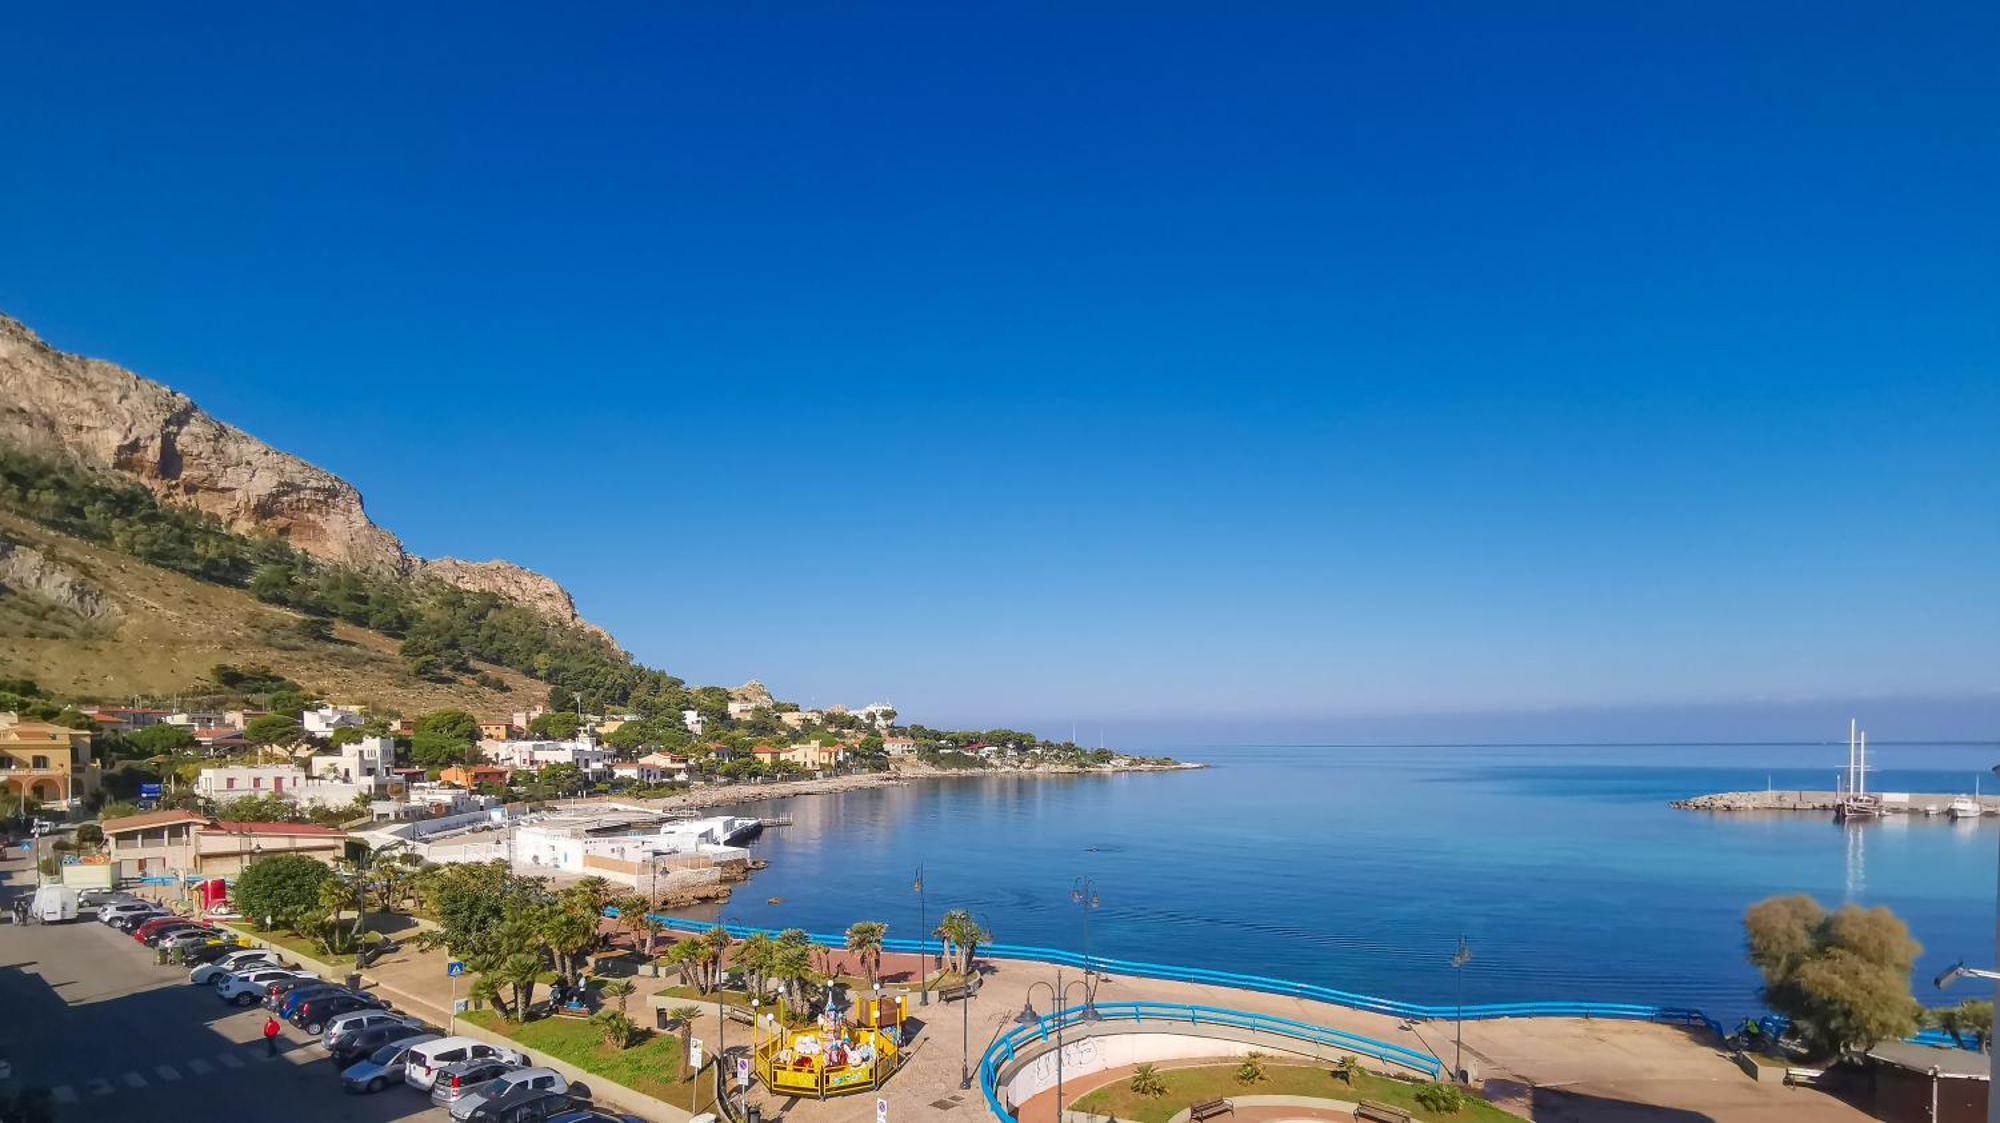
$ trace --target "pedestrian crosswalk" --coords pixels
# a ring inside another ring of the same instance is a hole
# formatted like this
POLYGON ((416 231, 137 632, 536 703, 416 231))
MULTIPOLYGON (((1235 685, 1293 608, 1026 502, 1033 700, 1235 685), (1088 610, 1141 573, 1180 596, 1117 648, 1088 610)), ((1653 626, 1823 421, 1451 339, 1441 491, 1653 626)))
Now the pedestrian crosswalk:
POLYGON ((132 1070, 51 1086, 50 1095, 57 1104, 74 1105, 89 1097, 109 1096, 122 1090, 138 1091, 183 1081, 185 1075, 199 1078, 214 1075, 218 1070, 237 1071, 250 1067, 243 1057, 246 1052, 255 1062, 268 1062, 282 1059, 294 1065, 311 1064, 325 1055, 303 1043, 281 1039, 275 1055, 267 1051, 260 1042, 208 1055, 185 1058, 174 1064, 158 1064, 148 1073, 132 1070))

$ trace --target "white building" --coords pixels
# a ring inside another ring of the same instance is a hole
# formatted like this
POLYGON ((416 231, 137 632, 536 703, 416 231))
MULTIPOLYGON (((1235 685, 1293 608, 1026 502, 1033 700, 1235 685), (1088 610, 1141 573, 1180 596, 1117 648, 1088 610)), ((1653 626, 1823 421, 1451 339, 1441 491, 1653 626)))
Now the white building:
POLYGON ((226 713, 219 711, 182 711, 166 715, 161 721, 165 724, 194 728, 211 727, 229 724, 226 713))
POLYGON ((612 774, 619 779, 643 783, 657 783, 670 781, 687 782, 690 777, 688 761, 658 753, 654 753, 634 761, 621 761, 613 763, 611 767, 612 774))
POLYGON ((647 810, 598 807, 581 814, 551 816, 521 823, 514 827, 511 843, 515 868, 538 869, 604 877, 637 886, 689 870, 723 868, 741 874, 747 867, 749 852, 732 844, 760 830, 759 819, 727 816, 690 820, 667 820, 647 810))
POLYGON ((886 754, 893 757, 911 756, 916 754, 918 747, 917 743, 913 738, 892 736, 883 738, 883 744, 886 754))
POLYGON ((552 764, 571 763, 587 775, 609 774, 613 751, 585 736, 572 741, 528 740, 503 741, 483 740, 479 745, 483 759, 516 769, 537 770, 552 764))
POLYGON ((699 736, 704 732, 704 719, 698 710, 686 709, 681 712, 681 719, 684 726, 690 733, 699 736))
POLYGON ((883 702, 877 702, 854 711, 855 715, 872 724, 878 729, 886 729, 891 723, 896 712, 893 705, 883 702))
POLYGON ((331 752, 315 754, 310 760, 312 775, 317 778, 344 783, 381 786, 393 780, 394 741, 386 737, 374 737, 341 746, 331 752))
POLYGON ((728 716, 732 719, 743 719, 752 715, 756 710, 764 708, 763 704, 749 701, 737 700, 732 700, 726 704, 728 716))
POLYGON ((322 706, 316 709, 303 711, 300 722, 306 734, 325 737, 340 728, 360 728, 365 722, 360 713, 331 706, 322 706))
POLYGON ((254 796, 278 796, 289 797, 305 786, 307 773, 294 765, 238 765, 205 768, 196 776, 194 790, 205 799, 225 801, 254 796))

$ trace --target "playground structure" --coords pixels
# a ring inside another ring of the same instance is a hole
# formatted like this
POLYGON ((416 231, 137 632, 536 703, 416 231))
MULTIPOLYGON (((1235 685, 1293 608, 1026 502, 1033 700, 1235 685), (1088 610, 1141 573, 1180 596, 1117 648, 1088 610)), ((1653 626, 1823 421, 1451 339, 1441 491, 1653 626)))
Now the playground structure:
POLYGON ((767 1089, 778 1095, 825 1097, 878 1089, 902 1064, 903 1023, 907 1012, 907 995, 864 998, 856 1002, 853 1021, 831 1015, 822 1015, 815 1024, 800 1028, 779 1027, 767 1036, 753 1037, 752 1053, 754 1073, 767 1089))

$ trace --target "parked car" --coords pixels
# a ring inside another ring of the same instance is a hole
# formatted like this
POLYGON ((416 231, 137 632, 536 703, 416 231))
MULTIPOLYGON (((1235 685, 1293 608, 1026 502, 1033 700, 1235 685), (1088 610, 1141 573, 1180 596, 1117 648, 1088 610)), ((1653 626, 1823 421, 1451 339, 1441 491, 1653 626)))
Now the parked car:
POLYGON ((294 989, 334 985, 317 976, 301 971, 290 978, 275 980, 267 986, 261 998, 265 1005, 275 1008, 277 1001, 294 989))
POLYGON ((617 1114, 599 1109, 587 1108, 547 1117, 547 1123, 647 1123, 638 1116, 626 1114, 617 1114))
POLYGON ((298 977, 298 972, 285 968, 265 967, 234 973, 221 977, 216 986, 218 997, 237 1006, 248 1007, 256 1005, 263 993, 264 987, 274 980, 298 977))
POLYGON ((374 1053, 387 1044, 407 1042, 419 1038, 430 1039, 439 1035, 413 1019, 406 1022, 396 1022, 373 1026, 329 1045, 329 1057, 343 1068, 374 1053))
POLYGON ((397 1022, 416 1022, 416 1019, 384 1009, 367 1009, 354 1011, 332 1017, 327 1020, 321 1035, 321 1043, 330 1047, 336 1040, 351 1037, 369 1028, 397 1022))
MULTIPOLYGON (((550 1118, 590 1108, 589 1104, 571 1095, 516 1086, 497 1096, 480 1096, 479 1101, 464 1118, 469 1123, 540 1123, 550 1118)), ((467 1101, 453 1105, 454 1119, 460 1107, 467 1101)))
POLYGON ((151 947, 159 937, 174 931, 204 927, 188 918, 172 914, 145 921, 133 929, 131 933, 134 939, 151 947))
POLYGON ((255 965, 275 967, 283 966, 274 953, 266 948, 223 949, 223 954, 210 962, 194 967, 189 974, 189 983, 199 985, 212 984, 220 978, 237 970, 246 970, 255 965))
POLYGON ((153 907, 116 912, 108 919, 100 918, 104 923, 121 932, 129 933, 142 923, 172 915, 163 909, 153 907))
POLYGON ((495 1058, 478 1058, 452 1063, 437 1071, 431 1090, 431 1099, 434 1104, 448 1106, 455 1104, 460 1097, 471 1093, 509 1071, 511 1067, 506 1061, 495 1058))
POLYGON ((156 929, 142 941, 148 947, 163 947, 167 940, 198 932, 200 940, 215 935, 215 930, 190 922, 175 925, 164 926, 156 929))
POLYGON ((128 891, 113 889, 86 889, 78 892, 79 908, 100 908, 106 905, 122 901, 137 901, 136 897, 128 891))
POLYGON ((452 1118, 459 1120, 470 1120, 481 1107, 488 1103, 494 1103, 510 1112, 531 1093, 554 1093, 581 1100, 588 1099, 589 1091, 581 1085, 572 1085, 555 1069, 542 1067, 511 1069, 484 1086, 462 1095, 450 1105, 452 1118), (511 1098, 515 1103, 502 1103, 511 1098))
POLYGON ((120 926, 125 921, 131 918, 142 917, 150 919, 166 914, 166 910, 154 903, 141 900, 120 900, 99 905, 96 918, 102 923, 113 926, 120 926))
POLYGON ((313 997, 298 1004, 289 1018, 293 1023, 313 1035, 321 1034, 329 1020, 336 1016, 364 1009, 385 1009, 390 1005, 385 998, 363 992, 345 992, 313 997))
POLYGON ((279 1017, 289 1019, 300 1003, 308 999, 326 994, 345 993, 349 990, 342 984, 330 983, 317 979, 313 984, 289 987, 267 1003, 279 1017))
POLYGON ((220 920, 240 920, 244 918, 239 911, 226 904, 209 907, 203 911, 207 919, 220 920))
POLYGON ((211 940, 224 938, 226 934, 209 927, 197 925, 183 928, 162 929, 148 939, 153 946, 173 951, 185 946, 195 946, 211 940))
POLYGON ((525 1057, 516 1051, 492 1046, 467 1036, 452 1036, 423 1044, 410 1051, 405 1068, 405 1082, 420 1090, 430 1091, 440 1070, 457 1062, 474 1059, 497 1058, 509 1060, 518 1065, 525 1063, 525 1057))
POLYGON ((343 1090, 357 1093, 373 1093, 381 1090, 390 1083, 403 1081, 406 1060, 413 1049, 422 1045, 443 1039, 437 1034, 422 1034, 383 1044, 365 1058, 351 1065, 342 1072, 343 1090))
POLYGON ((232 953, 249 950, 248 942, 236 937, 225 937, 206 941, 198 945, 181 949, 179 957, 182 963, 191 967, 216 962, 232 953))

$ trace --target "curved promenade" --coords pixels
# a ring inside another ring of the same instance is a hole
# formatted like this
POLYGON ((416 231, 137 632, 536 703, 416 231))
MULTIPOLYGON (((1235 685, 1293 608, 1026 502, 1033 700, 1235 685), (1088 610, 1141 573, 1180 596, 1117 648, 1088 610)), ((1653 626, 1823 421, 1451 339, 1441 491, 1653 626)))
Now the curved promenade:
MULTIPOLYGON (((1259 1045, 1301 1055, 1356 1054, 1435 1079, 1443 1069, 1442 1061, 1428 1053, 1361 1034, 1268 1015, 1214 1006, 1151 1002, 1098 1003, 1098 1021, 1085 1021, 1081 1005, 1053 1012, 1034 1025, 1017 1025, 996 1037, 978 1060, 978 1081, 987 1106, 997 1120, 1010 1121, 1014 1118, 1003 1099, 1028 1098, 1004 1095, 1024 1072, 1060 1047, 1066 1050, 1079 1039, 1149 1034, 1204 1038, 1242 1044, 1259 1045)), ((1046 1080, 1033 1080, 1028 1095, 1040 1092, 1046 1080)), ((1113 1065, 1109 1062, 1076 1070, 1080 1074, 1113 1065)))

